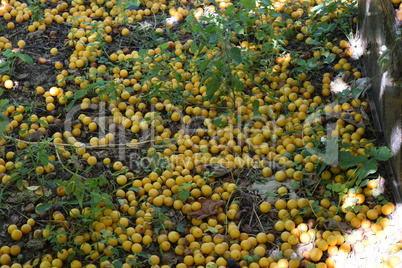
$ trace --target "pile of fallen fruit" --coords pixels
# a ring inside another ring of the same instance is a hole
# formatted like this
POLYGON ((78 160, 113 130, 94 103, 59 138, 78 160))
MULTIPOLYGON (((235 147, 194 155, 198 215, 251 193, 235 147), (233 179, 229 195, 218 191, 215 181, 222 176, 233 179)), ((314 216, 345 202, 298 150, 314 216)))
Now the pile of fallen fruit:
POLYGON ((353 35, 357 21, 357 1, 293 0, 263 1, 199 0, 30 0, 26 2, 1 0, 0 9, 0 224, 0 268, 59 267, 142 267, 251 267, 397 267, 401 266, 402 227, 398 225, 398 211, 389 192, 390 187, 381 164, 392 156, 390 150, 378 141, 371 125, 371 113, 366 96, 371 81, 360 72, 358 48, 353 35))

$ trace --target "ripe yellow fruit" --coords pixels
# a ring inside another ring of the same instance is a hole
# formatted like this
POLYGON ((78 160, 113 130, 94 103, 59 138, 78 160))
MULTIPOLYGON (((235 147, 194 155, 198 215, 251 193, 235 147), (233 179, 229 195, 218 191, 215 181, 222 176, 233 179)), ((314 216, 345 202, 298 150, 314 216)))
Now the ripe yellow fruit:
POLYGON ((57 48, 53 48, 50 50, 50 54, 55 55, 59 52, 57 48))
POLYGON ((20 231, 24 234, 27 234, 31 232, 32 228, 32 226, 28 224, 23 224, 25 225, 22 225, 20 229, 22 230, 20 231))
POLYGON ((233 183, 230 183, 227 187, 227 192, 231 193, 237 189, 237 185, 233 183))
POLYGON ((361 219, 360 219, 357 217, 353 218, 352 218, 350 222, 351 226, 355 228, 359 228, 361 225, 361 219))
POLYGON ((224 255, 222 254, 226 251, 226 247, 222 244, 216 244, 214 248, 214 252, 219 255, 224 255))
POLYGON ((16 255, 20 254, 21 250, 20 246, 16 245, 12 245, 10 248, 10 254, 14 256, 18 256, 16 255))
POLYGON ((126 28, 124 28, 121 30, 121 34, 124 36, 129 35, 130 34, 130 30, 126 28))
POLYGON ((292 175, 293 179, 295 179, 297 181, 301 181, 303 178, 303 172, 301 171, 296 171, 293 173, 293 177, 292 175))
POLYGON ((305 168, 306 172, 312 172, 314 169, 314 164, 310 162, 308 162, 307 164, 306 162, 305 168))
POLYGON ((173 112, 171 115, 171 117, 172 121, 176 122, 180 121, 181 117, 181 115, 177 112, 173 112))
POLYGON ((17 44, 18 47, 22 48, 26 46, 26 42, 23 40, 19 40, 17 44))
POLYGON ((279 211, 283 209, 286 209, 287 207, 287 203, 286 201, 282 199, 278 199, 275 203, 275 208, 279 211))
POLYGON ((11 256, 9 254, 5 253, 1 255, 0 258, 0 264, 3 265, 7 265, 11 263, 11 256))
POLYGON ((161 250, 165 252, 170 250, 171 246, 170 242, 168 241, 163 241, 160 245, 161 250))
POLYGON ((375 180, 370 180, 366 186, 367 187, 371 189, 376 189, 378 186, 378 182, 375 180))
POLYGON ((5 81, 4 82, 4 86, 6 89, 10 89, 13 88, 14 84, 15 83, 11 80, 7 80, 5 81))
POLYGON ((280 187, 277 189, 277 192, 279 196, 283 196, 288 194, 288 189, 284 186, 280 187))
POLYGON ((126 176, 124 175, 120 175, 116 178, 116 182, 120 185, 124 185, 126 184, 128 180, 126 176))
POLYGON ((82 267, 82 263, 78 260, 74 260, 70 263, 70 267, 73 268, 80 268, 82 267))
POLYGON ((264 177, 268 177, 272 176, 273 173, 271 168, 267 167, 265 167, 264 169, 263 167, 262 174, 264 177))
POLYGON ((17 229, 16 229, 12 231, 11 234, 11 238, 14 240, 18 241, 22 238, 23 234, 22 231, 21 231, 17 229))
POLYGON ((275 179, 280 182, 285 180, 286 179, 286 175, 284 171, 279 171, 275 173, 275 179))
POLYGON ((372 220, 376 220, 378 218, 379 214, 377 209, 370 209, 366 214, 368 219, 372 220))
POLYGON ((290 220, 286 220, 285 223, 285 229, 289 231, 293 230, 295 228, 295 224, 294 221, 290 220))
POLYGON ((259 207, 260 207, 261 212, 266 213, 268 213, 271 209, 271 204, 268 202, 265 201, 261 203, 259 207))
POLYGON ((304 232, 300 234, 299 238, 300 242, 305 243, 309 243, 311 240, 311 236, 309 232, 304 232))
POLYGON ((12 232, 13 231, 18 229, 17 225, 13 224, 12 224, 8 226, 7 231, 10 235, 12 232))
POLYGON ((116 170, 121 170, 123 166, 122 162, 118 161, 117 160, 114 164, 113 162, 113 169, 116 170))
POLYGON ((36 222, 34 219, 31 218, 27 220, 27 224, 31 225, 29 226, 34 226, 36 222))
POLYGON ((395 208, 395 205, 389 202, 389 203, 386 204, 381 207, 381 213, 387 216, 388 215, 390 215, 393 211, 394 213, 395 208))
POLYGON ((285 229, 285 225, 283 221, 281 220, 280 220, 276 222, 274 226, 275 230, 279 231, 280 232, 284 230, 285 229))
POLYGON ((230 253, 230 257, 234 259, 235 261, 239 261, 241 259, 242 255, 240 251, 238 250, 231 250, 230 253))
POLYGON ((211 186, 207 185, 203 185, 201 188, 202 195, 206 197, 207 196, 208 196, 212 193, 212 189, 211 186))
POLYGON ((11 30, 15 28, 15 24, 12 22, 8 22, 7 24, 7 28, 11 30))
POLYGON ((57 62, 56 61, 54 65, 55 69, 59 70, 63 68, 63 63, 58 61, 57 62))
POLYGON ((89 158, 88 156, 87 163, 90 165, 95 165, 97 162, 97 158, 94 156, 90 156, 89 158))
POLYGON ((81 213, 79 209, 75 208, 74 208, 70 210, 69 215, 70 217, 75 218, 77 218, 80 214, 81 216, 81 213))
POLYGON ((315 262, 318 262, 321 258, 323 254, 322 250, 318 248, 315 248, 311 250, 310 255, 310 259, 315 262))

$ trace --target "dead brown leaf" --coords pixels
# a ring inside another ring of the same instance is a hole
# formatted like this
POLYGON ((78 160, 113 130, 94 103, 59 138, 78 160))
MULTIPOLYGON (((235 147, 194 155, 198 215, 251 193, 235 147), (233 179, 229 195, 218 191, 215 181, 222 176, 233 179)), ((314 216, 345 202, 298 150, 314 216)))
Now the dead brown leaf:
POLYGON ((201 202, 201 209, 194 211, 190 212, 189 215, 195 219, 199 220, 216 214, 219 207, 224 206, 225 202, 221 200, 214 201, 209 198, 205 198, 207 199, 202 199, 197 202, 201 202))
POLYGON ((324 225, 327 229, 336 229, 340 231, 345 234, 345 233, 349 233, 351 231, 351 227, 347 222, 341 221, 343 222, 338 222, 337 220, 330 218, 328 218, 324 225))
POLYGON ((252 233, 253 231, 252 227, 248 224, 243 224, 242 227, 242 231, 248 233, 252 233))

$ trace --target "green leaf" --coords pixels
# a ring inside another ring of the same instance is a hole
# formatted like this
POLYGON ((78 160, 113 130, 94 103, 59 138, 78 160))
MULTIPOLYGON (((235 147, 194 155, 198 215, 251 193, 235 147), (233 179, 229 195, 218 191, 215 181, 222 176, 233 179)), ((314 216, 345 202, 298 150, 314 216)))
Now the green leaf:
POLYGON ((220 88, 221 84, 218 80, 219 79, 213 78, 212 81, 207 84, 207 89, 206 94, 207 92, 207 97, 210 99, 214 96, 215 92, 220 88))
POLYGON ((126 5, 125 3, 125 8, 129 10, 137 10, 140 5, 140 1, 138 0, 129 0, 131 1, 127 1, 126 5))
POLYGON ((38 152, 37 156, 39 159, 39 160, 43 166, 45 166, 49 164, 49 159, 47 154, 39 153, 38 152))
POLYGON ((358 184, 360 185, 358 186, 362 187, 366 186, 369 182, 371 180, 368 179, 366 179, 364 180, 358 184))
POLYGON ((2 113, 0 113, 0 136, 2 136, 2 135, 6 129, 6 127, 9 122, 9 120, 7 116, 6 116, 2 113))
POLYGON ((323 60, 323 63, 328 64, 332 63, 335 59, 336 55, 334 54, 329 56, 323 60))
POLYGON ((359 210, 360 212, 363 207, 359 205, 357 205, 353 207, 353 211, 356 213, 359 213, 359 210))
POLYGON ((75 187, 74 192, 74 194, 77 199, 79 203, 80 207, 83 207, 85 193, 85 189, 82 187, 75 187))
POLYGON ((233 59, 238 63, 241 64, 243 60, 242 61, 241 50, 237 47, 232 47, 230 50, 230 54, 233 59))
POLYGON ((244 33, 244 27, 242 25, 238 24, 239 25, 234 26, 234 30, 236 34, 241 35, 245 34, 244 33))
POLYGON ((392 157, 393 156, 389 148, 385 146, 381 146, 380 148, 374 148, 371 150, 370 150, 369 154, 376 159, 380 161, 386 161, 392 157))
POLYGON ((123 263, 120 261, 115 261, 112 263, 113 267, 114 268, 119 268, 123 267, 123 263))
POLYGON ((210 62, 210 60, 206 60, 202 61, 199 65, 199 68, 201 73, 205 73, 204 72, 206 68, 210 62))
POLYGON ((76 99, 79 99, 87 95, 88 91, 87 89, 81 89, 83 90, 79 90, 74 94, 74 98, 76 99))
POLYGON ((295 190, 298 189, 300 189, 301 185, 300 182, 291 182, 290 185, 291 188, 295 190))
POLYGON ((228 125, 228 123, 224 121, 223 122, 223 118, 216 118, 218 119, 214 120, 212 124, 217 127, 222 128, 228 125))
POLYGON ((267 191, 266 194, 267 197, 275 197, 279 195, 275 193, 270 191, 267 191))
POLYGON ((308 66, 307 61, 301 59, 297 59, 296 61, 296 65, 297 64, 301 66, 307 66, 307 64, 308 66))
POLYGON ((3 55, 9 58, 11 57, 15 57, 15 53, 10 49, 7 49, 3 51, 3 55))
POLYGON ((214 234, 218 233, 218 229, 214 227, 208 226, 208 227, 205 231, 207 232, 208 231, 214 234))
MULTIPOLYGON (((336 184, 332 185, 332 190, 335 192, 340 192, 341 190, 341 185, 339 184, 336 184)), ((328 184, 327 186, 329 186, 328 184)))
POLYGON ((256 1, 254 0, 241 0, 240 2, 245 8, 250 10, 255 8, 256 6, 256 1))
POLYGON ((321 42, 320 42, 316 40, 313 39, 306 42, 306 43, 310 45, 321 45, 321 42))
POLYGON ((353 156, 350 151, 342 151, 340 152, 339 153, 339 166, 347 168, 352 167, 353 167, 359 164, 363 164, 367 162, 368 161, 368 157, 364 155, 359 155, 353 156))
POLYGON ((33 59, 28 55, 24 54, 20 54, 19 57, 21 60, 29 64, 33 64, 33 59))
POLYGON ((59 185, 53 181, 52 180, 48 180, 47 182, 46 180, 46 185, 52 188, 57 188, 59 185))
MULTIPOLYGON (((201 37, 205 40, 207 40, 207 36, 205 35, 204 30, 201 26, 200 24, 196 24, 191 27, 193 33, 194 32, 195 32, 201 35, 201 37)), ((202 48, 201 46, 200 51, 202 48)))
POLYGON ((303 158, 307 158, 305 157, 310 156, 313 154, 308 150, 303 150, 301 153, 301 156, 302 154, 303 158))
POLYGON ((267 38, 267 34, 263 31, 256 31, 255 34, 256 39, 262 41, 260 40, 265 40, 263 39, 267 38))
POLYGON ((225 13, 225 15, 229 16, 233 14, 234 8, 235 6, 234 5, 230 5, 230 6, 226 8, 225 13))
POLYGON ((352 206, 348 206, 345 208, 345 211, 349 212, 347 211, 352 211, 353 209, 353 207, 352 206))
POLYGON ((358 179, 362 179, 367 177, 367 176, 376 172, 378 168, 378 164, 377 160, 373 159, 371 159, 365 163, 364 166, 357 168, 356 172, 356 176, 358 179))
POLYGON ((261 118, 262 116, 260 112, 259 113, 260 102, 257 100, 255 100, 252 105, 253 107, 253 109, 254 117, 261 118))
POLYGON ((104 261, 108 260, 109 256, 103 256, 98 260, 101 262, 106 262, 104 261))
POLYGON ((177 198, 183 201, 185 201, 190 195, 190 191, 183 191, 179 192, 176 196, 177 198))
MULTIPOLYGON (((7 99, 1 99, 0 102, 0 107, 3 107, 9 103, 9 100, 7 99)), ((0 94, 1 96, 3 92, 1 92, 0 94)))
POLYGON ((36 120, 42 125, 45 127, 48 127, 48 123, 45 121, 40 119, 36 120))
POLYGON ((209 42, 212 44, 216 44, 220 39, 221 41, 221 35, 218 33, 210 33, 209 36, 209 42))
POLYGON ((35 211, 40 214, 41 213, 43 213, 49 210, 52 206, 52 204, 48 203, 42 203, 44 204, 40 204, 36 206, 35 211))
POLYGON ((301 163, 301 160, 297 160, 299 161, 292 162, 291 165, 292 167, 297 166, 301 163))
POLYGON ((112 252, 117 255, 119 255, 119 250, 116 248, 112 247, 110 248, 111 252, 112 252))
POLYGON ((180 222, 177 224, 176 229, 178 232, 184 232, 182 231, 186 230, 186 223, 187 222, 184 221, 180 222))

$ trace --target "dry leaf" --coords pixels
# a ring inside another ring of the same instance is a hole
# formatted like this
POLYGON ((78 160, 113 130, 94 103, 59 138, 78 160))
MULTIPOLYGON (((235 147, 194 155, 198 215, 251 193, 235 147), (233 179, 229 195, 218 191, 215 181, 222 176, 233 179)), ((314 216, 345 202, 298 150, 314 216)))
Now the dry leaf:
POLYGON ((253 231, 252 227, 248 224, 243 224, 242 227, 242 231, 248 233, 252 233, 253 231))
POLYGON ((208 198, 206 199, 201 199, 197 201, 201 203, 201 209, 197 210, 198 211, 193 211, 189 213, 188 214, 195 219, 199 220, 216 214, 219 207, 224 206, 225 202, 221 200, 213 201, 212 199, 208 198))
POLYGON ((44 136, 42 132, 39 130, 34 132, 33 132, 24 137, 23 140, 29 141, 32 142, 36 142, 40 141, 43 136, 44 136))
POLYGON ((345 233, 349 233, 351 230, 351 226, 346 222, 338 222, 337 220, 330 218, 328 218, 327 221, 325 221, 324 225, 329 229, 337 229, 341 232, 345 234, 345 233))
POLYGON ((217 178, 222 177, 226 175, 230 174, 231 170, 225 166, 220 164, 207 164, 201 166, 201 170, 210 172, 209 173, 208 176, 210 177, 217 178))
POLYGON ((176 265, 180 260, 179 256, 178 256, 172 252, 164 252, 162 255, 162 263, 165 264, 176 265))

